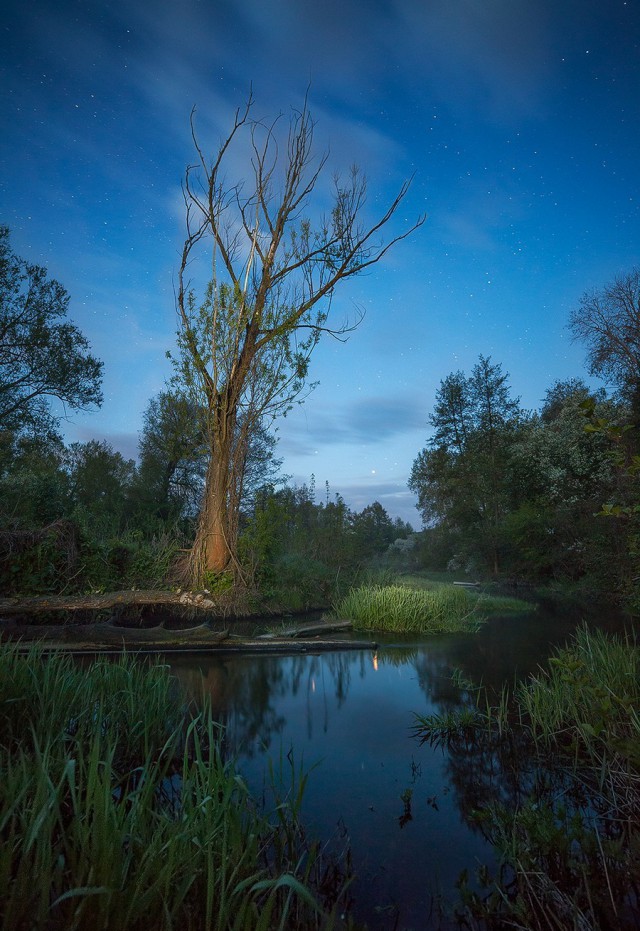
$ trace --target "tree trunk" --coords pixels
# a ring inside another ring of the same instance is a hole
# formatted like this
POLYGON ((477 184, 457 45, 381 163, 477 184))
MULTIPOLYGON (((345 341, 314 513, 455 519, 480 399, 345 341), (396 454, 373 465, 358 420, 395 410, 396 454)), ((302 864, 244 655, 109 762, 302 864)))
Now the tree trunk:
POLYGON ((208 575, 216 575, 229 569, 234 564, 237 542, 229 491, 231 449, 219 446, 215 454, 212 453, 207 471, 202 507, 198 520, 196 535, 190 557, 190 583, 198 587, 204 587, 208 575))

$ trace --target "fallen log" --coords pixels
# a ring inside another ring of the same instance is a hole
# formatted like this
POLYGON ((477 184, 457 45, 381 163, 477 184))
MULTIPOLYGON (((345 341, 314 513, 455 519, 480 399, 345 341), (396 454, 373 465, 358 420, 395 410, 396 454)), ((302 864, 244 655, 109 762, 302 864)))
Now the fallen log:
POLYGON ((184 606, 210 610, 216 607, 216 601, 206 592, 182 592, 143 590, 127 590, 115 592, 89 595, 20 597, 0 598, 0 615, 35 614, 57 611, 102 610, 122 606, 149 605, 167 605, 184 606))
POLYGON ((326 619, 312 624, 300 626, 285 628, 276 632, 267 633, 260 635, 258 639, 263 640, 270 640, 280 638, 295 638, 316 636, 334 632, 345 631, 349 631, 353 629, 353 622, 349 620, 338 620, 326 619))
POLYGON ((377 642, 369 641, 343 640, 322 638, 294 639, 289 637, 268 639, 256 638, 246 638, 231 636, 214 647, 216 653, 254 652, 261 653, 291 653, 318 652, 346 650, 376 650, 378 646, 377 642))
MULTIPOLYGON (((35 641, 46 652, 62 650, 76 654, 111 653, 120 653, 123 649, 134 650, 139 653, 201 652, 209 655, 216 654, 262 653, 274 654, 315 653, 331 651, 354 650, 375 651, 378 647, 377 642, 372 641, 276 638, 272 639, 245 638, 228 636, 226 631, 218 633, 211 631, 211 638, 204 642, 192 639, 181 642, 158 642, 154 643, 129 641, 109 642, 99 642, 88 638, 85 642, 44 638, 28 640, 21 638, 16 640, 16 647, 21 652, 29 651, 35 641)), ((44 628, 33 627, 34 632, 44 628)))
POLYGON ((0 628, 2 639, 18 640, 22 643, 28 644, 38 642, 47 647, 54 644, 73 649, 77 646, 98 650, 111 647, 134 649, 151 646, 155 649, 162 649, 168 647, 213 646, 229 636, 229 630, 214 631, 205 624, 182 630, 173 630, 158 626, 150 628, 127 628, 108 623, 76 625, 39 625, 3 624, 0 628))

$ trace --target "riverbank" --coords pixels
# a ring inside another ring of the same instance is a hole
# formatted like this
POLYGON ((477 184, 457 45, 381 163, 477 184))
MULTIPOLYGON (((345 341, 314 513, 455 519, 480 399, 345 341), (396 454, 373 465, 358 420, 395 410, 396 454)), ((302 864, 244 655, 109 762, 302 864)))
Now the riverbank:
POLYGON ((485 780, 484 804, 471 815, 499 853, 500 871, 479 870, 480 890, 461 882, 461 911, 470 925, 496 930, 514 924, 525 929, 596 928, 606 931, 637 928, 640 917, 640 884, 638 880, 640 837, 640 656, 636 636, 613 637, 582 625, 567 646, 555 651, 540 671, 519 683, 511 694, 505 689, 498 704, 492 703, 478 685, 477 700, 459 711, 416 716, 416 736, 435 747, 445 747, 453 757, 462 753, 495 761, 495 780, 479 769, 477 781, 485 780))
POLYGON ((206 705, 196 709, 187 703, 165 665, 138 664, 132 657, 80 666, 66 655, 43 656, 36 646, 23 656, 13 645, 0 645, 0 707, 2 714, 0 805, 4 853, 0 861, 0 923, 6 928, 78 931, 93 927, 127 931, 248 927, 255 928, 316 929, 335 916, 341 892, 337 884, 329 897, 319 884, 324 864, 318 847, 306 841, 298 818, 305 777, 292 772, 296 790, 284 798, 274 784, 271 804, 252 797, 237 769, 224 756, 222 731, 206 705))

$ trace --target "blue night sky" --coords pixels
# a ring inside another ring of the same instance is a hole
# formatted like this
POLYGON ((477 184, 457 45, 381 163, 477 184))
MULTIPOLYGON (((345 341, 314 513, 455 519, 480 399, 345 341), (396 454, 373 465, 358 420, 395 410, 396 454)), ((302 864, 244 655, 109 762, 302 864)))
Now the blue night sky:
POLYGON ((356 510, 377 499, 394 515, 420 524, 406 483, 413 460, 428 438, 428 418, 440 380, 460 368, 468 373, 481 353, 502 364, 525 408, 536 409, 554 380, 584 375, 584 348, 571 342, 566 322, 581 296, 640 263, 640 0, 150 0, 6 0, 0 31, 1 114, 0 137, 0 221, 9 225, 15 252, 46 267, 71 293, 70 313, 105 364, 105 403, 98 413, 73 415, 64 428, 68 440, 106 439, 127 456, 134 457, 144 409, 171 372, 164 353, 175 344, 174 282, 185 225, 180 187, 185 167, 194 159, 188 117, 194 105, 199 135, 211 153, 253 85, 256 116, 272 117, 300 105, 309 84, 318 150, 330 149, 328 176, 357 162, 368 176, 371 218, 394 196, 403 180, 414 175, 413 185, 391 231, 395 234, 426 210, 427 223, 365 276, 353 280, 336 296, 331 317, 336 326, 363 309, 365 319, 346 344, 328 338, 315 353, 310 377, 321 384, 280 426, 279 453, 295 483, 308 482, 313 472, 321 493, 326 480, 356 510))

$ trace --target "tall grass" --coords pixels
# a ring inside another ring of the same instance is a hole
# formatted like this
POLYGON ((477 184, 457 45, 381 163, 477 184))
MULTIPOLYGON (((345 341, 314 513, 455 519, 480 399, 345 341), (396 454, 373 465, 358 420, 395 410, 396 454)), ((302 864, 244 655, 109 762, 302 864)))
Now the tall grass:
POLYGON ((605 758, 612 765, 616 756, 628 756, 640 771, 640 651, 629 641, 608 637, 601 631, 592 632, 584 627, 578 630, 571 645, 550 657, 548 668, 521 685, 517 694, 519 707, 532 737, 541 748, 570 749, 591 760, 605 758))
MULTIPOLYGON (((455 713, 416 718, 416 731, 423 741, 448 745, 451 755, 490 760, 494 771, 483 812, 477 815, 478 824, 498 848, 504 869, 497 878, 484 877, 486 896, 462 887, 466 918, 486 928, 562 929, 636 929, 640 924, 640 651, 633 641, 610 637, 586 628, 579 629, 570 645, 553 653, 547 668, 517 685, 510 699, 504 692, 498 705, 482 705, 482 690, 478 690, 476 704, 455 713)), ((474 771, 474 783, 488 778, 484 772, 474 771)))
POLYGON ((81 668, 65 655, 43 656, 35 649, 24 656, 5 644, 0 649, 0 928, 4 931, 98 929, 250 929, 325 927, 332 922, 309 890, 319 865, 298 827, 300 795, 278 800, 272 817, 255 804, 237 770, 221 756, 220 730, 208 710, 192 715, 165 667, 139 665, 131 659, 81 668))
POLYGON ((452 632, 473 629, 478 622, 473 610, 473 604, 464 589, 453 586, 443 586, 437 589, 416 591, 401 585, 363 586, 353 590, 335 606, 335 612, 339 617, 352 620, 357 629, 428 634, 444 632, 452 632))

